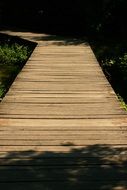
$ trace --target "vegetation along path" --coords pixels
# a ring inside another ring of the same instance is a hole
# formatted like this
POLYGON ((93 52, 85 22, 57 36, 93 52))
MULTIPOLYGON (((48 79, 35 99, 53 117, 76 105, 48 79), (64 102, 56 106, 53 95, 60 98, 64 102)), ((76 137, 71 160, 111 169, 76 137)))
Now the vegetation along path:
POLYGON ((37 45, 34 51, 24 67, 12 85, 10 89, 0 105, 0 189, 9 190, 71 190, 123 190, 127 189, 127 118, 126 112, 122 109, 118 100, 112 88, 103 73, 88 43, 78 39, 62 38, 55 36, 25 32, 19 32, 5 31, 11 35, 16 35, 28 40, 35 41, 37 45))

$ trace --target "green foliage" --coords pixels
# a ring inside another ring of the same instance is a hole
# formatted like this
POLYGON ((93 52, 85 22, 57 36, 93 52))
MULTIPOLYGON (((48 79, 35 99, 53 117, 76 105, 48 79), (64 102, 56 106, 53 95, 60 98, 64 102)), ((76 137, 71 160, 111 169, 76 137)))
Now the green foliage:
POLYGON ((13 65, 17 65, 17 64, 19 65, 23 63, 27 58, 29 54, 28 47, 21 46, 15 43, 14 45, 13 43, 10 47, 8 44, 6 44, 2 46, 0 46, 0 64, 13 65))
POLYGON ((121 107, 127 111, 127 105, 124 101, 122 97, 118 94, 117 95, 120 101, 121 105, 121 107))
POLYGON ((127 47, 126 42, 116 42, 114 43, 111 39, 110 43, 108 43, 104 42, 104 44, 100 43, 95 43, 93 46, 93 48, 97 58, 101 65, 103 70, 111 84, 119 98, 123 107, 127 110, 127 47))
MULTIPOLYGON (((5 86, 1 84, 0 85, 0 96, 1 97, 2 97, 5 92, 5 86)), ((0 98, 0 100, 2 99, 0 98)))
POLYGON ((31 51, 28 46, 26 46, 20 45, 16 43, 12 44, 5 43, 0 46, 0 80, 0 97, 3 97, 9 88, 11 84, 15 78, 16 76, 19 72, 28 58, 31 52, 31 51))

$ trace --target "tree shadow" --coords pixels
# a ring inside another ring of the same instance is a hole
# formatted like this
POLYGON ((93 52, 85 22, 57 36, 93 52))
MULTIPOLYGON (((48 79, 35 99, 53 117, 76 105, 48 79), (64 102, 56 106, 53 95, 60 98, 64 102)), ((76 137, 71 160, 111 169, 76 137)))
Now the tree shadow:
POLYGON ((114 148, 110 146, 106 145, 92 145, 81 148, 72 146, 72 144, 67 146, 55 147, 57 151, 49 151, 47 146, 47 151, 41 152, 33 151, 33 150, 17 152, 8 152, 4 157, 1 152, 0 163, 0 185, 1 189, 10 190, 16 190, 14 189, 23 190, 58 190, 56 189, 69 190, 73 189, 80 190, 118 190, 122 190, 127 189, 127 172, 126 168, 127 164, 127 148, 114 148))
POLYGON ((45 35, 34 37, 32 38, 37 41, 50 42, 55 45, 61 46, 62 45, 66 46, 69 45, 76 45, 74 46, 79 45, 88 45, 88 39, 86 37, 82 37, 81 39, 81 37, 73 36, 69 37, 71 36, 67 36, 51 35, 45 35))
POLYGON ((14 35, 17 40, 20 36, 20 38, 23 42, 23 38, 25 38, 24 41, 25 42, 27 38, 31 43, 33 43, 35 47, 35 43, 34 42, 39 43, 40 42, 46 42, 51 44, 60 46, 65 45, 63 46, 72 45, 76 45, 74 46, 81 45, 89 45, 89 40, 86 36, 82 37, 77 35, 72 34, 70 35, 65 35, 56 34, 58 35, 48 33, 44 33, 36 31, 28 30, 20 28, 10 27, 12 28, 5 27, 1 27, 0 29, 1 33, 0 34, 7 37, 9 35, 14 35), (32 42, 30 41, 34 41, 32 42))

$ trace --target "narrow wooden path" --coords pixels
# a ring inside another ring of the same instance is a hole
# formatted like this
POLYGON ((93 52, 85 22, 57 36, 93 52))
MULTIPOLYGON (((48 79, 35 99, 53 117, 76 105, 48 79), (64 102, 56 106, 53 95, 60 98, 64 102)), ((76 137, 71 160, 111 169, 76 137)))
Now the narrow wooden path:
POLYGON ((25 39, 37 42, 36 48, 21 72, 17 77, 7 94, 0 105, 0 189, 7 190, 71 190, 127 190, 127 114, 120 106, 120 104, 112 88, 103 73, 88 43, 74 39, 66 39, 55 36, 51 36, 33 33, 23 32, 15 32, 7 31, 6 33, 19 36, 25 39))

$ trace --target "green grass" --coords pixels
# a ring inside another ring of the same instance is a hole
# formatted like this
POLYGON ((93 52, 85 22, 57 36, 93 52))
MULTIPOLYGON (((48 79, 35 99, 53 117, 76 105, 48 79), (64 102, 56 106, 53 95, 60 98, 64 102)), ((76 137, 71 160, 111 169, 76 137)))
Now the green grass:
POLYGON ((20 45, 17 43, 10 44, 6 43, 0 45, 0 98, 4 97, 5 94, 8 90, 13 81, 22 68, 25 63, 30 55, 32 51, 32 49, 28 46, 24 45, 20 45))

